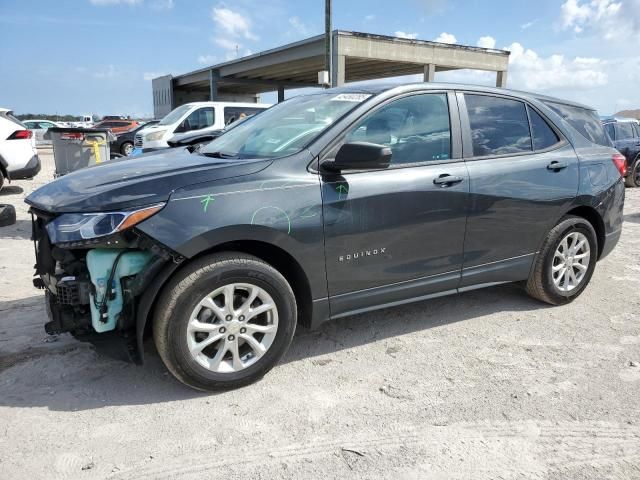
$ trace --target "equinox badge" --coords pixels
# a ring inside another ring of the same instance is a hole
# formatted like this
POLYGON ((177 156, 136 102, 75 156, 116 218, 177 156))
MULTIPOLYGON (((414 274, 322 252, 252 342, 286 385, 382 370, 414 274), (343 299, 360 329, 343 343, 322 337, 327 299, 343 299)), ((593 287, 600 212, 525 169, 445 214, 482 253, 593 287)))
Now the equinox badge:
POLYGON ((386 253, 386 247, 378 249, 367 250, 339 256, 339 262, 349 261, 358 259, 364 257, 373 256, 386 253))

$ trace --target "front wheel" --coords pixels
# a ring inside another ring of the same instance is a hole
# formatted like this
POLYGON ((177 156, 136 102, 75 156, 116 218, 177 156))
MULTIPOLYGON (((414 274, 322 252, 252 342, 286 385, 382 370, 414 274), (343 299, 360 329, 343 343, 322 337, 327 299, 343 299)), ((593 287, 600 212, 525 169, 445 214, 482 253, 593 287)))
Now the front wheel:
POLYGON ((549 232, 537 257, 525 289, 532 297, 553 305, 559 305, 571 302, 585 289, 590 280, 594 270, 598 254, 597 237, 593 226, 586 220, 580 217, 568 216, 563 219, 549 232))
POLYGON ((256 257, 237 253, 233 254, 217 254, 205 257, 184 268, 162 291, 160 300, 156 307, 153 328, 155 344, 165 365, 178 380, 195 389, 209 391, 240 387, 258 380, 268 372, 286 352, 294 335, 297 319, 296 301, 291 287, 278 271, 256 257))
POLYGON ((129 156, 132 152, 134 148, 134 146, 132 142, 124 142, 121 146, 120 150, 121 150, 122 155, 127 156, 129 156))

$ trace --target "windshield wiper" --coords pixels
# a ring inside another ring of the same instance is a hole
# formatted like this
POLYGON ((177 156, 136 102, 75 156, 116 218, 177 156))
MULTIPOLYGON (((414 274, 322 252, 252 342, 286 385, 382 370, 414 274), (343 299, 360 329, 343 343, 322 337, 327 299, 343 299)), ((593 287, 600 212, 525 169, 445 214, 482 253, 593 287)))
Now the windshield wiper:
POLYGON ((218 151, 214 152, 198 152, 205 156, 213 158, 230 159, 237 158, 237 155, 232 154, 218 151))

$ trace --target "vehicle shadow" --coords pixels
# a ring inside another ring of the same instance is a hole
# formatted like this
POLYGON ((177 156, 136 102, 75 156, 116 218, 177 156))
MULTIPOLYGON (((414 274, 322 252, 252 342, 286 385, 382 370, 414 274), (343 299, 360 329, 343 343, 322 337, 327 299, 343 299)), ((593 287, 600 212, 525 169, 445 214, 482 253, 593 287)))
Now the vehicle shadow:
POLYGON ((24 190, 21 186, 15 185, 5 185, 0 191, 0 197, 5 196, 19 194, 23 194, 24 190))
MULTIPOLYGON (((90 345, 79 342, 67 335, 61 335, 58 341, 44 343, 45 334, 42 329, 46 317, 43 307, 31 308, 28 316, 40 345, 18 352, 3 354, 6 350, 3 346, 10 342, 11 328, 0 324, 0 405, 12 407, 44 407, 58 411, 78 411, 120 405, 138 405, 167 402, 207 396, 213 394, 196 392, 182 385, 167 372, 150 340, 145 345, 146 364, 141 367, 108 358, 97 353, 90 345)), ((550 307, 530 298, 516 285, 505 285, 461 294, 457 297, 444 297, 327 322, 315 331, 299 328, 290 348, 280 364, 289 364, 391 338, 503 311, 542 311, 550 307)), ((12 308, 11 302, 0 302, 0 315, 12 308)), ((245 388, 261 388, 259 383, 245 388)))
POLYGON ((32 231, 32 224, 31 220, 18 220, 12 225, 0 227, 0 239, 31 239, 32 231))
POLYGON ((640 223, 640 213, 632 213, 634 214, 630 214, 624 215, 624 217, 623 218, 625 222, 638 223, 640 223))

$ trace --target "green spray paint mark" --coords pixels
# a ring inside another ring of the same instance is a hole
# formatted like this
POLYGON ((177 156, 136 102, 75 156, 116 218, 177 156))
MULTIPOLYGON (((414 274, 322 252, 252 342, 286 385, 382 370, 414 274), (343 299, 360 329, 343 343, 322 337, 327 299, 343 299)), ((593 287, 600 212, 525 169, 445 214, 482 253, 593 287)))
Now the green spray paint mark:
POLYGON ((336 188, 336 192, 338 192, 339 196, 339 200, 343 199, 348 193, 348 188, 344 185, 338 185, 336 188))
POLYGON ((257 209, 253 214, 251 220, 251 225, 255 224, 255 219, 258 213, 264 210, 269 209, 273 209, 283 214, 288 224, 288 227, 287 234, 291 234, 291 221, 289 215, 282 209, 278 207, 274 206, 267 206, 257 209))
POLYGON ((210 194, 206 196, 199 202, 202 204, 203 204, 203 210, 206 214, 210 201, 211 202, 216 199, 214 199, 213 195, 210 194))

